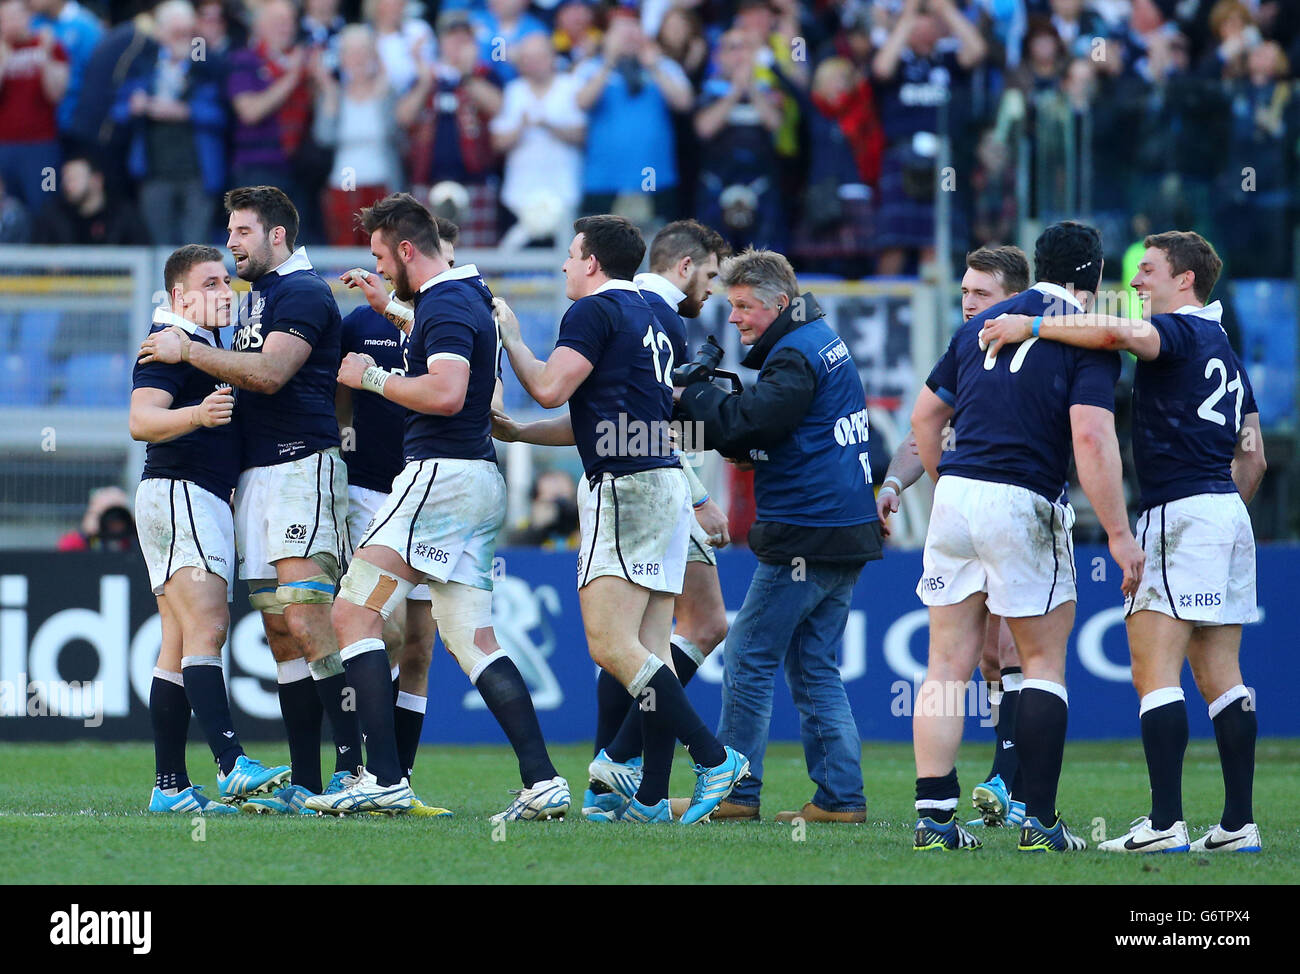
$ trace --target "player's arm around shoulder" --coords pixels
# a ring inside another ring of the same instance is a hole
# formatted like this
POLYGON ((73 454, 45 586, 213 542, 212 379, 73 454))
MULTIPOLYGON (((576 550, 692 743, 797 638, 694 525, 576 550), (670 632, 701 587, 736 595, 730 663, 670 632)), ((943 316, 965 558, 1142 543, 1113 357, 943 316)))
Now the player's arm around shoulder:
POLYGON ((301 367, 311 353, 312 347, 305 339, 280 331, 268 334, 259 352, 238 351, 213 347, 200 342, 193 342, 181 329, 173 327, 152 334, 141 343, 139 363, 143 365, 156 363, 167 364, 187 363, 221 381, 236 387, 269 395, 278 392, 301 367))
POLYGON ((1252 412, 1243 418, 1237 441, 1231 466, 1232 477, 1244 502, 1249 504, 1258 490, 1267 467, 1258 412, 1252 412))
POLYGON ((1039 338, 1058 342, 1081 348, 1108 351, 1127 350, 1146 362, 1159 356, 1161 346, 1160 332, 1150 321, 1094 314, 1074 314, 1059 316, 1032 316, 1020 314, 1009 314, 985 321, 978 336, 980 345, 991 357, 995 357, 1004 345, 1017 344, 1039 338))
POLYGON ((209 394, 202 402, 187 407, 173 408, 173 395, 164 389, 149 387, 138 387, 132 393, 128 418, 130 435, 135 440, 150 443, 160 443, 172 440, 201 428, 212 428, 230 423, 233 415, 234 397, 229 387, 222 387, 209 394))

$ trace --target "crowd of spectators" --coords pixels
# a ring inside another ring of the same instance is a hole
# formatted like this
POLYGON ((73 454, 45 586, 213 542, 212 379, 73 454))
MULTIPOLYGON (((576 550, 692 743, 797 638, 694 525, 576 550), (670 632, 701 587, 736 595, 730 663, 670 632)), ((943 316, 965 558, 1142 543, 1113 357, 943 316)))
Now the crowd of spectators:
POLYGON ((718 228, 735 248, 751 244, 787 251, 804 267, 853 275, 911 273, 934 249, 937 194, 950 190, 953 252, 1012 239, 1018 219, 1084 216, 1102 226, 1112 256, 1129 243, 1134 219, 1201 230, 1258 277, 1289 274, 1300 121, 1300 3, 1267 0, 537 0, 168 0, 0 0, 0 242, 175 244, 218 237, 220 193, 234 184, 271 183, 285 188, 299 207, 305 243, 361 244, 351 214, 391 190, 412 190, 461 223, 466 246, 548 244, 577 212, 617 211, 645 225, 692 215, 718 228))

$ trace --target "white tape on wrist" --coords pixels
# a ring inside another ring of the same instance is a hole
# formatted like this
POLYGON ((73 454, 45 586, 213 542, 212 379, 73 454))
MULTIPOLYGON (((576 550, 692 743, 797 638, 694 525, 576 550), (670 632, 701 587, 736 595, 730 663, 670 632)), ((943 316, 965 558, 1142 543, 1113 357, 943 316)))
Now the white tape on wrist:
POLYGON ((413 309, 399 302, 395 299, 390 299, 385 309, 385 316, 391 321, 401 327, 405 326, 413 321, 414 313, 413 309))
POLYGON ((901 492, 904 487, 899 479, 892 475, 886 477, 882 483, 881 490, 892 489, 896 494, 901 496, 901 492))
POLYGON ((362 379, 361 388, 377 394, 382 397, 384 388, 392 373, 378 366, 370 366, 365 369, 362 379))

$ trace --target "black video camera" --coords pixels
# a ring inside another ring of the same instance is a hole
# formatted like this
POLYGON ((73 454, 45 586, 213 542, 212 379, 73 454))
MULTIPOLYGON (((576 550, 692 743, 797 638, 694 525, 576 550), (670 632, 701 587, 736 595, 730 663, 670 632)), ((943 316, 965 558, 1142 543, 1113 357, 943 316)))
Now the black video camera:
POLYGON ((732 392, 737 395, 744 390, 738 374, 716 368, 723 358, 724 350, 711 334, 699 349, 695 360, 681 365, 672 371, 672 384, 677 387, 685 387, 698 382, 711 381, 715 378, 729 379, 732 385, 732 392))

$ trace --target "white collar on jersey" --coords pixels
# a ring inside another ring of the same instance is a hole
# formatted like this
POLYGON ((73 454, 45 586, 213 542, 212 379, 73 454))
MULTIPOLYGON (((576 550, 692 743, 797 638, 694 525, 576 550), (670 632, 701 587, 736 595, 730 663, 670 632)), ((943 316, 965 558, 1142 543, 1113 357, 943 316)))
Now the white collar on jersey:
POLYGON ((1171 312, 1173 314, 1197 316, 1221 324, 1223 311, 1221 302, 1216 301, 1208 305, 1204 306, 1186 305, 1171 312))
POLYGON ((1079 300, 1066 289, 1056 284, 1048 282, 1036 282, 1030 289, 1052 297, 1065 302, 1079 311, 1084 311, 1083 306, 1079 300))
POLYGON ((428 280, 419 288, 419 292, 424 292, 440 283, 455 280, 461 280, 479 276, 479 272, 475 264, 471 263, 452 267, 428 280))
POLYGON ((209 337, 212 333, 210 329, 204 328, 191 321, 164 308, 155 308, 152 321, 156 324, 172 325, 180 328, 191 335, 199 338, 211 344, 209 337))
POLYGON ((297 271, 314 269, 303 246, 298 248, 281 264, 269 272, 283 276, 297 271))
POLYGON ((590 293, 593 295, 612 290, 624 290, 639 293, 639 288, 631 281, 620 279, 610 279, 590 293))
POLYGON ((663 298, 673 311, 677 311, 681 302, 688 296, 682 291, 661 275, 652 272, 638 274, 633 278, 633 283, 639 290, 652 292, 663 298))

